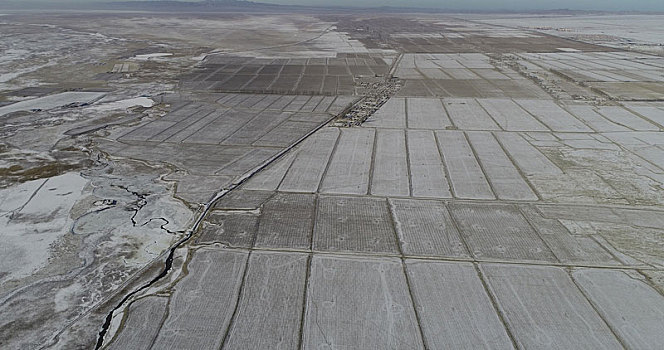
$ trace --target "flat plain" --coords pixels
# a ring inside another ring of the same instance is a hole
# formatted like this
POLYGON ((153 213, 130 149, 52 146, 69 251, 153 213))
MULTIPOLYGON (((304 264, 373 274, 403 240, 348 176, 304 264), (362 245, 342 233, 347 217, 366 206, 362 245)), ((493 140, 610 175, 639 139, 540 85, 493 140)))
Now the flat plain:
MULTIPOLYGON (((594 29, 612 18, 568 16, 557 30, 516 24, 511 16, 421 14, 395 15, 225 13, 126 13, 46 15, 19 13, 3 16, 0 67, 0 237, 0 348, 207 349, 509 349, 544 348, 577 349, 658 349, 664 341, 664 60, 654 47, 615 45, 597 39, 594 29), (367 118, 351 128, 342 122, 360 114, 367 118), (578 29, 573 36, 562 25, 578 29)), ((646 27, 633 24, 641 41, 653 40, 646 27)))

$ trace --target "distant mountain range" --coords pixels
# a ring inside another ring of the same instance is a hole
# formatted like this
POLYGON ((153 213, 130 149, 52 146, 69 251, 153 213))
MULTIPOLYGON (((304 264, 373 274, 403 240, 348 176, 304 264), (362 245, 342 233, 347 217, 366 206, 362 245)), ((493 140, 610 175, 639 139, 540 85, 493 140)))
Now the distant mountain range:
POLYGON ((128 11, 173 12, 250 12, 263 13, 267 12, 328 13, 351 13, 355 14, 362 13, 493 13, 516 14, 571 15, 614 13, 616 12, 583 11, 563 9, 532 11, 489 11, 404 7, 390 7, 386 6, 361 8, 355 7, 283 5, 263 3, 250 1, 230 0, 206 0, 197 2, 175 1, 166 0, 142 1, 95 2, 65 1, 56 2, 52 1, 36 0, 31 1, 9 0, 0 2, 1 10, 72 10, 83 11, 87 10, 128 11))
MULTIPOLYGON (((178 12, 309 12, 323 13, 372 12, 431 12, 431 9, 422 9, 402 7, 386 7, 364 8, 333 6, 318 6, 284 5, 236 0, 211 0, 195 2, 187 1, 157 0, 140 1, 78 2, 74 0, 66 0, 58 2, 53 2, 38 0, 27 1, 13 0, 4 1, 0 0, 0 9, 31 10, 48 10, 52 9, 75 10, 108 10, 131 11, 178 12)), ((436 13, 444 10, 435 9, 436 13)))

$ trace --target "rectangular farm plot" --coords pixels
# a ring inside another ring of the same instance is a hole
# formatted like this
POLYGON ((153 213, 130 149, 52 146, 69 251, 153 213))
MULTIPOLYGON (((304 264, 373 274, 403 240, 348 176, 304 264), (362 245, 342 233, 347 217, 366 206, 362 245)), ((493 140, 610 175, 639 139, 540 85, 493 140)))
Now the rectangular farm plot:
POLYGON ((230 210, 255 210, 262 206, 268 199, 272 197, 274 193, 270 191, 255 191, 242 189, 238 189, 229 192, 223 196, 213 204, 213 209, 230 210))
POLYGON ((259 247, 274 248, 309 249, 311 240, 311 233, 314 219, 315 197, 313 194, 278 193, 263 205, 255 246, 259 247))
POLYGON ((561 132, 592 132, 593 130, 569 113, 563 109, 553 101, 547 100, 517 100, 516 102, 530 113, 536 117, 554 131, 561 132))
POLYGON ((364 124, 366 126, 388 128, 406 128, 405 98, 391 98, 384 104, 371 116, 368 119, 364 124))
POLYGON ((481 68, 476 68, 472 69, 473 72, 478 75, 484 79, 489 80, 510 80, 511 78, 495 69, 490 64, 489 67, 481 68))
MULTIPOLYGON (((532 81, 525 79, 517 79, 513 80, 493 80, 487 81, 498 90, 498 94, 490 95, 481 95, 477 97, 480 97, 502 98, 504 97, 517 98, 544 99, 550 98, 549 94, 532 81)), ((479 81, 475 81, 478 84, 484 83, 479 81)))
POLYGON ((298 96, 292 95, 283 95, 285 96, 281 96, 267 107, 268 109, 285 110, 286 106, 287 106, 298 96))
POLYGON ((412 195, 414 197, 452 198, 449 182, 446 177, 443 162, 436 141, 433 131, 425 130, 407 130, 407 139, 408 157, 410 169, 410 176, 412 195))
POLYGON ((446 112, 444 109, 440 99, 420 98, 408 98, 406 103, 407 107, 407 120, 408 128, 419 129, 444 129, 447 127, 452 125, 446 112))
POLYGON ((341 129, 341 134, 336 149, 331 158, 327 172, 322 182, 320 192, 325 193, 352 194, 366 194, 369 186, 369 179, 374 143, 374 130, 370 129, 356 128, 348 128, 346 129, 341 129))
POLYGON ((439 146, 444 159, 445 166, 449 173, 450 180, 454 194, 457 198, 472 199, 496 199, 485 176, 470 146, 467 141, 463 132, 453 131, 436 131, 439 146))
POLYGON ((256 115, 245 110, 229 110, 213 121, 206 125, 206 127, 193 134, 181 142, 188 143, 208 143, 219 144, 253 118, 256 115))
POLYGON ((300 93, 313 93, 311 94, 319 93, 322 88, 324 81, 324 76, 320 75, 317 76, 313 75, 303 75, 300 79, 297 86, 296 90, 300 93))
POLYGON ((438 58, 432 61, 433 63, 442 68, 447 69, 461 69, 465 68, 464 66, 460 64, 457 60, 450 58, 445 57, 443 58, 438 58))
POLYGON ((297 150, 291 150, 273 163, 250 178, 243 186, 244 189, 251 190, 256 190, 275 191, 279 186, 298 152, 297 150))
POLYGON ((308 291, 304 324, 302 349, 317 349, 326 347, 332 344, 339 349, 424 349, 416 317, 401 263, 398 259, 357 259, 327 256, 313 256, 308 291))
POLYGON ((267 146, 286 147, 294 143, 319 126, 322 123, 316 122, 306 122, 287 120, 271 130, 257 141, 253 144, 257 146, 267 146))
POLYGON ((500 130, 500 128, 484 109, 480 106, 476 100, 472 99, 444 99, 443 103, 451 119, 459 130, 500 130))
POLYGON ((161 322, 166 313, 168 305, 168 298, 161 297, 149 296, 138 300, 132 303, 128 308, 128 316, 121 331, 118 336, 107 348, 113 350, 122 350, 130 348, 135 349, 150 349, 152 345, 152 341, 157 335, 161 325, 161 322))
POLYGON ((259 94, 250 94, 248 98, 239 103, 234 107, 239 108, 244 108, 253 109, 256 104, 257 104, 264 99, 267 95, 259 94))
POLYGON ((291 92, 304 93, 353 94, 354 78, 364 76, 368 77, 383 76, 389 71, 389 67, 382 58, 318 58, 264 59, 249 57, 229 56, 205 60, 197 73, 182 76, 185 84, 189 89, 200 90, 280 93, 291 92))
POLYGON ((419 315, 422 330, 426 343, 430 349, 513 349, 512 343, 503 324, 498 315, 482 283, 474 266, 470 263, 454 263, 407 260, 406 268, 413 294, 414 302, 419 315))
MULTIPOLYGON (((276 75, 270 75, 262 74, 256 76, 249 82, 243 86, 243 90, 261 92, 267 91, 270 86, 274 83, 278 76, 276 75)), ((223 88, 223 85, 219 86, 223 88)))
POLYGON ((608 119, 617 124, 622 125, 637 131, 659 131, 660 128, 643 118, 632 113, 621 107, 615 106, 602 106, 604 107, 599 107, 598 112, 608 119))
POLYGON ((314 232, 313 250, 320 251, 357 252, 376 253, 388 253, 397 254, 398 250, 395 232, 392 223, 386 200, 382 199, 362 197, 326 197, 319 197, 316 221, 314 232))
POLYGON ((505 132, 496 132, 495 135, 497 139, 507 151, 522 172, 526 175, 562 175, 562 171, 542 153, 536 148, 526 141, 519 133, 505 132))
POLYGON ((242 293, 237 309, 236 315, 230 327, 223 349, 291 349, 296 348, 300 338, 300 329, 308 256, 304 254, 268 252, 253 252, 250 257, 242 293))
POLYGON ((150 138, 149 141, 160 142, 167 140, 170 142, 179 142, 195 132, 203 126, 221 116, 212 109, 206 108, 202 108, 197 110, 187 117, 171 127, 150 138))
POLYGON ((234 251, 201 249, 196 252, 188 265, 189 274, 175 286, 175 290, 170 302, 169 313, 154 343, 153 348, 158 349, 181 349, 185 348, 208 349, 219 349, 222 342, 236 305, 248 254, 244 252, 234 251))
POLYGON ((447 68, 442 70, 448 75, 452 77, 452 79, 459 80, 478 79, 482 79, 481 77, 471 71, 471 70, 465 68, 447 69, 447 68))
POLYGON ((328 108, 328 113, 334 115, 338 115, 344 112, 348 108, 358 101, 358 98, 353 96, 338 96, 334 101, 328 108))
MULTIPOLYGON (((183 142, 188 139, 193 135, 200 131, 219 118, 227 111, 223 110, 217 110, 208 114, 204 117, 194 122, 183 128, 172 136, 165 139, 165 142, 174 143, 178 143, 183 142)), ((156 141, 156 139, 152 139, 149 141, 156 141)))
POLYGON ((504 152, 501 147, 492 134, 488 132, 476 131, 476 132, 467 132, 468 138, 478 157, 492 185, 492 187, 499 199, 518 200, 538 200, 537 196, 523 178, 514 165, 504 152))
POLYGON ((523 348, 572 349, 624 349, 611 331, 578 289, 564 270, 558 267, 481 264, 480 268, 488 283, 490 291, 494 294, 518 345, 523 348))
POLYGON ((215 172, 215 174, 224 175, 241 175, 246 173, 260 165, 263 164, 278 153, 279 149, 275 148, 254 148, 236 160, 231 162, 215 172))
POLYGON ((461 97, 474 97, 497 98, 501 98, 507 96, 519 95, 518 92, 510 93, 509 89, 512 89, 520 87, 519 85, 513 83, 518 83, 518 81, 502 80, 495 82, 485 80, 481 79, 475 80, 466 80, 465 83, 475 91, 476 91, 477 95, 465 96, 458 96, 461 97))
POLYGON ((255 142, 287 119, 291 114, 289 113, 273 111, 263 111, 245 124, 230 136, 223 141, 222 144, 236 145, 250 145, 255 142))
POLYGON ((258 226, 258 217, 250 214, 232 214, 220 213, 213 211, 202 224, 200 235, 196 238, 195 243, 200 244, 221 243, 230 247, 236 247, 251 248, 253 244, 258 226))
POLYGON ((137 128, 120 137, 119 140, 144 141, 146 141, 151 138, 169 128, 177 124, 177 122, 157 120, 143 126, 137 128))
POLYGON ((326 96, 321 99, 321 100, 316 106, 313 111, 318 113, 322 112, 326 112, 335 100, 336 96, 326 96))
POLYGON ((613 270, 584 269, 572 272, 572 276, 610 326, 629 348, 640 349, 657 349, 664 343, 664 323, 662 319, 664 315, 664 297, 646 283, 641 276, 629 276, 630 272, 613 270))
MULTIPOLYGON (((419 68, 418 71, 424 76, 428 79, 451 79, 453 78, 449 75, 443 72, 443 70, 439 68, 419 68)), ((417 79, 417 77, 413 75, 413 78, 417 79)))
POLYGON ((526 260, 552 262, 558 261, 546 245, 521 214, 516 206, 505 204, 482 204, 456 203, 450 206, 450 211, 458 226, 462 237, 467 244, 473 256, 479 259, 493 259, 526 260))
POLYGON ((300 75, 284 75, 282 71, 282 74, 278 76, 268 88, 268 90, 273 91, 277 93, 290 93, 294 91, 300 79, 300 75))
POLYGON ((333 117, 329 114, 325 113, 301 112, 293 112, 288 119, 289 121, 312 122, 316 122, 322 124, 327 122, 333 117))
POLYGON ((579 119, 583 121, 596 131, 601 132, 631 131, 627 127, 616 123, 606 118, 597 112, 597 110, 591 106, 585 105, 569 105, 565 107, 579 119))
POLYGON ((376 148, 374 157, 373 176, 371 183, 371 194, 377 195, 406 196, 410 195, 408 167, 406 153, 405 135, 404 130, 394 130, 378 129, 376 132, 376 148))
POLYGON ((633 111, 653 122, 658 124, 660 126, 664 126, 664 107, 657 107, 656 105, 650 106, 637 105, 633 104, 627 104, 628 108, 633 111))
MULTIPOLYGON (((161 121, 168 121, 179 122, 187 119, 196 112, 204 107, 204 105, 199 103, 191 102, 192 103, 187 103, 183 106, 179 108, 174 108, 166 115, 159 119, 161 121)), ((225 96, 218 100, 218 101, 235 98, 237 96, 233 94, 222 94, 219 96, 225 96)))
POLYGON ((322 96, 312 96, 309 100, 300 110, 300 112, 313 112, 319 104, 320 104, 324 97, 322 96))
POLYGON ((444 203, 439 201, 423 200, 389 199, 390 207, 395 220, 396 229, 404 255, 411 256, 465 257, 470 257, 444 203))
POLYGON ((239 73, 232 76, 232 77, 215 86, 215 88, 224 91, 241 91, 245 85, 249 84, 256 76, 248 74, 240 74, 239 73))
POLYGON ((479 104, 482 106, 502 129, 508 131, 549 131, 549 129, 536 119, 511 100, 505 99, 478 99, 479 104))
POLYGON ((279 187, 280 191, 303 192, 317 192, 321 180, 340 133, 339 129, 335 128, 323 128, 306 140, 298 150, 297 154, 279 187))
POLYGON ((540 236, 555 255, 557 259, 564 263, 585 265, 592 264, 598 264, 603 266, 620 265, 622 264, 606 250, 595 241, 591 236, 587 235, 571 234, 568 229, 557 220, 542 217, 533 206, 522 206, 521 209, 524 214, 540 234, 540 236))
POLYGON ((289 111, 298 111, 304 107, 309 101, 312 97, 313 96, 302 95, 298 95, 291 101, 292 102, 285 107, 284 106, 284 110, 289 111))
POLYGON ((425 84, 424 81, 412 79, 404 80, 404 84, 397 94, 397 96, 401 97, 414 96, 434 96, 433 94, 425 84))

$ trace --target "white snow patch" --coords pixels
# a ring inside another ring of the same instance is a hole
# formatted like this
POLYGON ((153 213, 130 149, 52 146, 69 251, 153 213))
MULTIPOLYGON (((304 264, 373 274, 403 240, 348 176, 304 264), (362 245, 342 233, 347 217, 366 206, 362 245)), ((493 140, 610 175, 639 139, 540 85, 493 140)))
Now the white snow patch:
POLYGON ((33 99, 19 102, 6 106, 0 108, 0 116, 10 113, 20 111, 27 111, 36 109, 47 110, 67 105, 73 103, 91 103, 103 97, 106 94, 102 92, 64 92, 61 93, 33 99))
POLYGON ((89 109, 97 111, 108 111, 112 110, 125 109, 136 106, 141 106, 147 108, 152 107, 155 103, 153 100, 147 97, 138 97, 134 98, 105 103, 89 107, 89 109))
POLYGON ((84 286, 79 283, 75 283, 69 286, 58 290, 55 296, 54 303, 55 301, 55 312, 62 312, 68 310, 71 306, 70 299, 82 290, 84 286))
POLYGON ((7 273, 6 279, 16 279, 29 276, 35 271, 47 265, 50 255, 51 245, 61 237, 68 233, 73 222, 69 215, 70 211, 75 203, 79 200, 88 181, 78 174, 73 172, 50 178, 31 181, 6 189, 0 190, 0 237, 0 274, 7 273))
POLYGON ((152 53, 150 54, 143 54, 134 56, 133 59, 142 61, 146 61, 151 59, 158 58, 173 56, 173 54, 171 53, 152 53))

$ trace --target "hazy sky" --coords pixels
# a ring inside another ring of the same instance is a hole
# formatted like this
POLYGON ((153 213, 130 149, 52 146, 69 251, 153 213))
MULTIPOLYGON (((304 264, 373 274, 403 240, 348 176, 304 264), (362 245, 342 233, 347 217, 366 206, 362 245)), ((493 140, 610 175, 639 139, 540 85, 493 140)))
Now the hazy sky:
MULTIPOLYGON (((252 0, 252 1, 278 4, 350 6, 375 7, 384 6, 458 9, 481 10, 532 10, 555 9, 590 10, 629 11, 657 11, 664 12, 664 0, 252 0)), ((21 0, 19 2, 29 3, 34 2, 44 2, 52 4, 59 2, 86 2, 131 1, 131 0, 21 0)), ((197 0, 179 0, 183 1, 199 1, 197 0)))
POLYGON ((604 10, 660 11, 664 11, 664 0, 413 0, 409 1, 401 0, 299 0, 254 0, 258 2, 266 2, 282 4, 317 5, 362 6, 396 6, 463 9, 496 9, 519 10, 544 9, 604 10))

